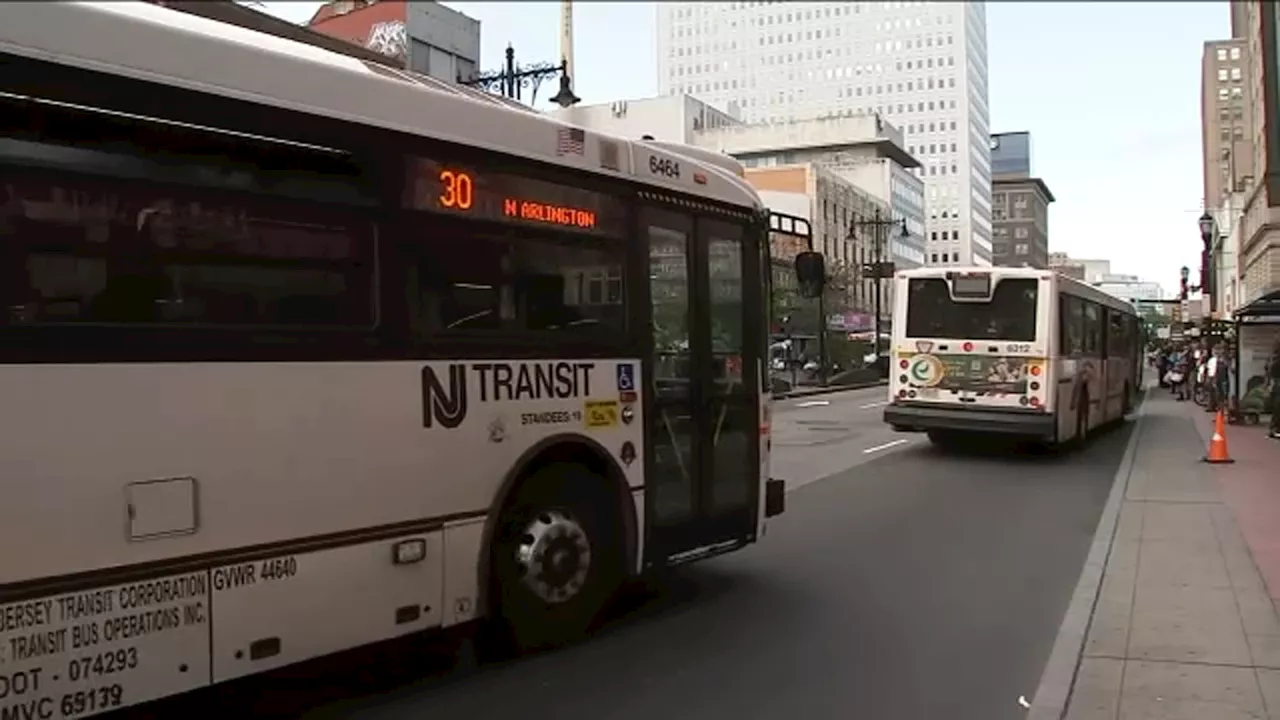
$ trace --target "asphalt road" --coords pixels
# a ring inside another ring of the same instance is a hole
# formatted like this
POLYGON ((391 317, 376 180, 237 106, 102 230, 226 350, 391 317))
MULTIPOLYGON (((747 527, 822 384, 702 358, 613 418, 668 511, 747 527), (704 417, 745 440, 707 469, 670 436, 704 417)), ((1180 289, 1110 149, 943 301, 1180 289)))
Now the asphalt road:
POLYGON ((1017 698, 1033 694, 1080 571, 1128 436, 1129 427, 1101 436, 1084 452, 1030 458, 999 450, 962 455, 940 453, 919 436, 894 434, 881 424, 883 388, 788 400, 775 408, 775 475, 791 481, 788 509, 760 544, 739 553, 678 569, 660 581, 624 615, 588 642, 564 650, 460 673, 401 657, 361 665, 339 681, 309 678, 280 682, 239 713, 245 716, 286 697, 308 696, 319 682, 328 698, 346 697, 295 711, 315 720, 536 717, 540 720, 765 719, 792 717, 807 720, 998 720, 1024 717, 1017 698))

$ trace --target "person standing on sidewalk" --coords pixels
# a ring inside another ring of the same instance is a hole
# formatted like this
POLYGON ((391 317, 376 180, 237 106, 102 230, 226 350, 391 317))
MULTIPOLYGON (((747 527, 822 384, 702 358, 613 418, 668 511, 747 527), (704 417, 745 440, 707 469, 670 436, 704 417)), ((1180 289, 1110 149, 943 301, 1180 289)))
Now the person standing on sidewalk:
POLYGON ((1224 396, 1220 393, 1221 381, 1220 374, 1225 374, 1225 363, 1223 359, 1223 347, 1220 343, 1213 346, 1204 365, 1204 380, 1206 392, 1206 401, 1205 406, 1206 412, 1215 412, 1219 409, 1221 400, 1224 396))
POLYGON ((1273 348, 1269 361, 1266 375, 1271 385, 1269 403, 1270 414, 1269 437, 1280 440, 1280 340, 1277 340, 1273 348))
POLYGON ((1173 359, 1170 380, 1178 401, 1184 401, 1188 399, 1188 388, 1191 376, 1194 371, 1194 358, 1190 350, 1181 349, 1173 359))

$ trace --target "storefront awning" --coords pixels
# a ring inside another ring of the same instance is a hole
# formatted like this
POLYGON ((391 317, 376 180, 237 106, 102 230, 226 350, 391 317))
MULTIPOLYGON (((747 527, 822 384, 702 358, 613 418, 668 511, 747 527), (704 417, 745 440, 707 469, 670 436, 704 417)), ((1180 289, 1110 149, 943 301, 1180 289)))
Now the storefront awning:
POLYGON ((1255 300, 1247 305, 1236 310, 1233 314, 1237 321, 1261 320, 1266 319, 1272 321, 1280 322, 1280 291, 1274 291, 1255 300))

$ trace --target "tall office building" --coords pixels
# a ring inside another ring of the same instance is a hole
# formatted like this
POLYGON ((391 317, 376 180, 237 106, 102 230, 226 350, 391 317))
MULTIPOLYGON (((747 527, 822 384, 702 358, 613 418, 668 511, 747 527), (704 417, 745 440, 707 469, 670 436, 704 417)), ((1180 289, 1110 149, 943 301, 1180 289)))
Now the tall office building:
POLYGON ((887 2, 735 2, 715 3, 675 2, 659 4, 658 41, 659 86, 662 94, 687 93, 723 108, 749 122, 784 122, 831 116, 878 114, 903 130, 909 153, 922 161, 917 172, 925 182, 927 252, 942 264, 991 264, 991 183, 988 116, 986 21, 984 3, 926 3, 914 0, 887 2))
POLYGON ((1008 175, 1022 177, 1030 177, 1032 173, 1031 150, 1032 143, 1030 133, 1025 131, 992 134, 990 138, 990 165, 993 176, 1008 175))
POLYGON ((1203 46, 1201 80, 1203 207, 1213 209, 1224 206, 1226 194, 1244 192, 1251 186, 1254 175, 1253 162, 1253 147, 1254 135, 1251 115, 1247 111, 1252 101, 1252 89, 1248 74, 1247 42, 1244 38, 1204 42, 1203 46))

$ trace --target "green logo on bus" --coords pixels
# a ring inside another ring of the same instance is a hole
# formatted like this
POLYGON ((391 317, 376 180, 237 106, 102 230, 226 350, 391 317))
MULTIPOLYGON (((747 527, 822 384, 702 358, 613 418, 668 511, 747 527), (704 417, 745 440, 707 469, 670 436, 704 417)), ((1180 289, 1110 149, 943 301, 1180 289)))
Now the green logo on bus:
POLYGON ((942 379, 945 373, 945 368, 941 360, 930 354, 921 354, 912 358, 908 370, 908 374, 912 385, 924 387, 931 387, 938 384, 942 379))

